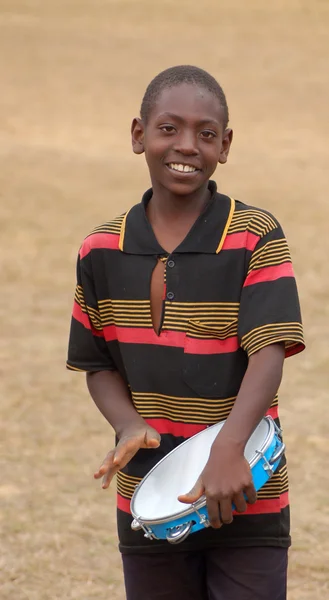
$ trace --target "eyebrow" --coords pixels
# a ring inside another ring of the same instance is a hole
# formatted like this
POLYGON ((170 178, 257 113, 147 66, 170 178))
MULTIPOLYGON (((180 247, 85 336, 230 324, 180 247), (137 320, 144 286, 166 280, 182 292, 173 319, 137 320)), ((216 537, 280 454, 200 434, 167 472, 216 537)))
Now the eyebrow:
MULTIPOLYGON (((182 117, 173 113, 168 112, 164 112, 157 117, 157 120, 167 117, 174 119, 177 121, 184 123, 185 119, 182 117)), ((208 124, 219 125, 221 124, 217 121, 211 118, 206 118, 198 121, 198 125, 203 125, 208 124)))

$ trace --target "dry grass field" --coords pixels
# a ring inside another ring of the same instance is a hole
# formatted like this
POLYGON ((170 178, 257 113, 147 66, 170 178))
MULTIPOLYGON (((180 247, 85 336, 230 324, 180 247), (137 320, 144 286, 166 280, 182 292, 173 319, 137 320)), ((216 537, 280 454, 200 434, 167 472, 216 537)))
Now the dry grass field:
POLYGON ((142 157, 133 156, 130 147, 130 120, 138 113, 140 100, 147 83, 159 70, 174 64, 189 63, 204 67, 218 77, 227 93, 235 137, 229 164, 216 173, 222 191, 273 212, 283 224, 290 243, 300 291, 308 350, 287 362, 281 393, 281 413, 289 457, 292 507, 293 547, 290 554, 289 600, 324 599, 329 590, 328 495, 328 406, 329 354, 328 201, 329 123, 328 114, 329 0, 278 0, 269 3, 262 0, 205 0, 201 2, 157 0, 0 0, 0 171, 1 283, 0 304, 1 466, 0 499, 1 508, 0 591, 1 600, 124 600, 122 577, 116 537, 114 491, 103 492, 91 476, 112 443, 112 433, 88 397, 83 376, 65 371, 66 349, 75 275, 75 261, 79 244, 92 227, 112 217, 139 200, 149 181, 142 157))

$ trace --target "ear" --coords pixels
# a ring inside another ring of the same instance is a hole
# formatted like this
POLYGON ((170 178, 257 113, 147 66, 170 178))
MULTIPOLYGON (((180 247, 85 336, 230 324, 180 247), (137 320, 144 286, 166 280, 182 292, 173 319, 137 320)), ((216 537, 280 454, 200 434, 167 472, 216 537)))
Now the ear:
POLYGON ((132 144, 133 152, 136 154, 142 154, 144 151, 144 124, 140 118, 134 118, 131 127, 132 144))
POLYGON ((221 164, 225 164, 227 161, 228 156, 230 149, 233 137, 233 130, 231 129, 226 129, 223 134, 222 141, 222 146, 218 162, 221 164))

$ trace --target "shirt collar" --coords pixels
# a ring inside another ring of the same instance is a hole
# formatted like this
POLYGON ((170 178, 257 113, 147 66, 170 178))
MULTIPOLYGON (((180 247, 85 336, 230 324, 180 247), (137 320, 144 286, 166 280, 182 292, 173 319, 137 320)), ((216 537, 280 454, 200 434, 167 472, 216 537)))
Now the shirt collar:
MULTIPOLYGON (((205 209, 198 218, 185 238, 173 253, 207 253, 214 254, 220 251, 233 215, 235 203, 233 199, 217 192, 217 187, 215 181, 209 181, 209 189, 211 193, 211 197, 205 209)), ((166 255, 167 253, 158 243, 146 214, 146 207, 152 196, 152 189, 148 189, 144 194, 141 202, 130 209, 126 214, 121 227, 119 247, 124 253, 142 255, 166 255)))

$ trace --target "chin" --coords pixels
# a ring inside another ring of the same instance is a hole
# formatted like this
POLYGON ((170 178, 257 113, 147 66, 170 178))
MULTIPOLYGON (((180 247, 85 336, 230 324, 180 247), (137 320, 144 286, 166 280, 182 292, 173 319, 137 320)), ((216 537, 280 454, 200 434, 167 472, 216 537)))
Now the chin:
POLYGON ((164 185, 164 186, 168 191, 177 196, 182 196, 180 197, 188 196, 194 193, 204 186, 207 185, 208 181, 202 183, 198 185, 187 182, 182 182, 172 183, 168 185, 164 185))

